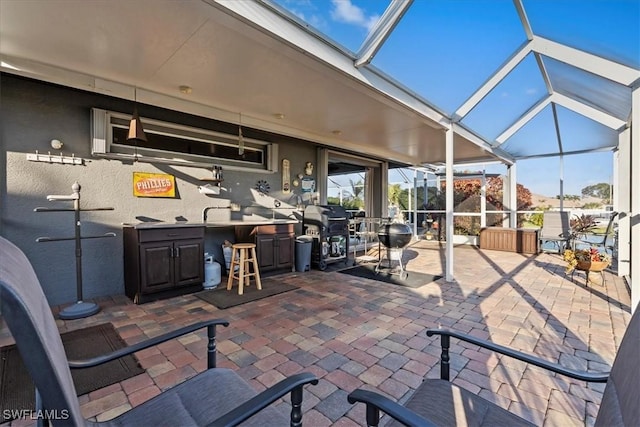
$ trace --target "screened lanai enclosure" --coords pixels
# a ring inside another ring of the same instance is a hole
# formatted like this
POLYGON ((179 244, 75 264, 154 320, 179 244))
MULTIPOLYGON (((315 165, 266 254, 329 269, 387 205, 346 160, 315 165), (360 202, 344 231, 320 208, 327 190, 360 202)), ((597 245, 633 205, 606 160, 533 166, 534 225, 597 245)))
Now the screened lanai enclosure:
MULTIPOLYGON (((534 182, 542 176, 556 176, 554 184, 546 192, 560 200, 559 210, 564 210, 565 188, 587 185, 595 168, 609 169, 610 173, 603 180, 611 185, 609 206, 596 214, 607 217, 607 210, 621 211, 618 234, 618 274, 627 275, 631 272, 631 209, 633 197, 630 174, 633 169, 632 138, 637 146, 637 133, 632 136, 631 124, 634 108, 637 114, 640 59, 639 6, 637 2, 583 3, 542 1, 486 2, 377 2, 378 9, 367 15, 348 8, 349 2, 334 2, 333 14, 341 16, 344 26, 329 25, 320 18, 321 2, 307 8, 301 3, 282 0, 273 5, 277 11, 350 57, 357 69, 363 69, 406 90, 449 120, 453 131, 453 153, 424 161, 417 167, 389 178, 389 192, 398 184, 408 192, 403 209, 416 234, 444 240, 443 225, 451 243, 478 242, 474 238, 482 227, 500 225, 520 227, 536 206, 518 206, 516 182, 534 182), (475 177, 481 182, 471 199, 457 201, 445 193, 443 183, 466 182, 475 177), (465 136, 493 154, 493 159, 459 158, 455 139, 465 136), (499 184, 502 200, 486 201, 487 178, 499 184), (368 29, 359 33, 344 27, 354 23, 368 29), (615 30, 604 22, 608 17, 617 22, 615 30)), ((333 182, 342 203, 345 181, 337 182, 333 182)), ((353 175, 348 178, 352 192, 356 193, 353 175)))
MULTIPOLYGON (((0 0, 0 48, 2 73, 11 74, 186 113, 319 144, 316 169, 326 178, 333 163, 352 163, 334 155, 353 156, 376 185, 362 187, 376 216, 388 215, 389 170, 401 167, 418 171, 400 179, 417 184, 437 180, 444 183, 442 218, 446 247, 446 280, 453 281, 454 216, 465 212, 455 211, 453 188, 457 175, 480 171, 501 177, 502 193, 499 222, 510 227, 518 226, 517 186, 549 181, 543 193, 561 198, 592 182, 610 182, 613 192, 612 209, 618 212, 618 274, 629 278, 634 307, 640 299, 640 127, 640 3, 634 0, 584 1, 520 0, 506 1, 412 0, 246 0, 24 1, 0 0)), ((478 226, 495 223, 491 206, 471 215, 478 226)), ((330 185, 325 179, 317 179, 318 202, 326 204, 330 185)), ((412 221, 419 227, 426 218, 412 221)))

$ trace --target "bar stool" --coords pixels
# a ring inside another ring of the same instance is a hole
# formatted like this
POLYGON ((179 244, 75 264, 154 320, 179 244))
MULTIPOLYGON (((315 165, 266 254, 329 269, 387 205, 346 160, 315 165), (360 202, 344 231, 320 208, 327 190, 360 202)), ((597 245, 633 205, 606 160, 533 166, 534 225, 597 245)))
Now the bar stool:
POLYGON ((232 290, 234 279, 238 279, 238 294, 242 296, 246 279, 247 286, 249 286, 252 275, 253 276, 258 290, 262 289, 256 253, 256 244, 252 243, 236 243, 232 245, 232 255, 227 286, 227 290, 232 290), (253 272, 251 272, 251 263, 253 266, 253 272))

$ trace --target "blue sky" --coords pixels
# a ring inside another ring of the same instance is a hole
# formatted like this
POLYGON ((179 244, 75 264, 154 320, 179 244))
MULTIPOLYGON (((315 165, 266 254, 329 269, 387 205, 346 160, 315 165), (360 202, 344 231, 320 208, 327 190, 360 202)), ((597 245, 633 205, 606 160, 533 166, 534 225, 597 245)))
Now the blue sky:
MULTIPOLYGON (((512 0, 415 0, 401 21, 375 57, 372 64, 406 86, 445 113, 451 114, 512 54, 527 40, 512 0)), ((640 69, 640 0, 522 0, 534 34, 640 69)), ((534 58, 529 56, 461 122, 491 141, 536 102, 546 95, 546 88, 534 58)), ((349 50, 356 52, 370 29, 389 4, 389 0, 275 0, 282 6, 349 50)), ((564 194, 578 194, 587 185, 611 181, 613 160, 611 152, 564 156, 564 194)), ((616 139, 616 133, 568 110, 559 112, 563 146, 594 148, 616 139)), ((560 193, 558 158, 518 161, 518 181, 535 193, 553 196, 560 193)), ((557 145, 552 115, 547 110, 532 124, 514 136, 505 146, 524 154, 537 154, 557 145)), ((567 85, 566 90, 578 92, 595 87, 592 96, 599 97, 621 89, 571 70, 559 63, 550 65, 554 72, 554 84, 561 85, 568 81, 579 82, 567 85)))

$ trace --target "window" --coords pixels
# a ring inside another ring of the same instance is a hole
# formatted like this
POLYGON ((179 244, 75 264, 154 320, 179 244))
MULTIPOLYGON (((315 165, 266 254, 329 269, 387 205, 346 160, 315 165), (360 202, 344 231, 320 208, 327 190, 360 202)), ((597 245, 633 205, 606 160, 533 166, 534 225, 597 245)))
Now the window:
POLYGON ((98 109, 92 109, 93 121, 92 154, 108 157, 151 162, 179 164, 201 167, 210 167, 213 163, 233 167, 273 171, 277 170, 277 155, 277 144, 244 138, 244 152, 241 156, 238 152, 238 136, 148 119, 142 119, 147 142, 139 141, 135 143, 127 141, 127 136, 130 119, 129 115, 98 109))

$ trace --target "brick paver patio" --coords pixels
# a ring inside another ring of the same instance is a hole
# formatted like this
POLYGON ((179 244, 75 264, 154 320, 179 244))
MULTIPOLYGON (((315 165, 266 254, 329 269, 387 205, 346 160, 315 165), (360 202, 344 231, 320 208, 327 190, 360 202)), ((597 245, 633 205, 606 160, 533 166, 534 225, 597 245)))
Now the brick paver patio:
MULTIPOLYGON (((564 264, 558 254, 525 255, 460 247, 455 248, 455 283, 447 283, 442 279, 414 289, 355 277, 334 271, 282 274, 280 280, 300 287, 296 290, 222 311, 191 295, 134 306, 125 296, 100 299, 101 312, 91 318, 58 322, 61 332, 110 321, 129 344, 205 318, 220 317, 231 321, 228 328, 219 328, 218 365, 236 370, 259 391, 296 372, 309 371, 321 378, 318 385, 305 388, 304 426, 365 426, 364 405, 350 405, 345 396, 358 386, 381 391, 400 402, 406 399, 425 377, 438 377, 439 340, 426 337, 426 328, 449 327, 526 351, 575 369, 608 370, 630 317, 629 296, 624 280, 606 272, 606 285, 584 285, 584 275, 575 274, 574 283, 564 272, 564 264)), ((542 426, 593 425, 604 386, 564 378, 505 358, 454 341, 452 345, 452 381, 542 426)), ((110 419, 205 369, 206 343, 204 331, 136 353, 146 373, 80 397, 84 416, 100 421, 110 419)), ((404 252, 408 270, 442 275, 444 253, 436 242, 419 241, 404 252)), ((0 345, 12 342, 4 326, 0 334, 0 345)), ((288 413, 288 404, 284 401, 277 406, 288 413)), ((23 419, 12 425, 31 424, 23 419)))

